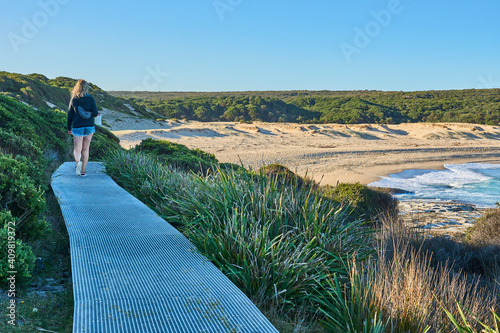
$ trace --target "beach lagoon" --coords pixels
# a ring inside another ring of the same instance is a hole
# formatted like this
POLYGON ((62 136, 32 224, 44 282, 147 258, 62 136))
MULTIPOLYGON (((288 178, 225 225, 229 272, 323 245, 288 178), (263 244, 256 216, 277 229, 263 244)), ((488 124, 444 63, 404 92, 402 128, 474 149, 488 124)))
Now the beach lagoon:
POLYGON ((481 208, 493 208, 500 199, 500 164, 480 163, 467 163, 463 164, 444 164, 444 170, 415 169, 389 175, 378 181, 369 184, 369 186, 399 189, 405 192, 394 195, 400 200, 410 200, 421 199, 439 201, 455 201, 475 205, 481 208))

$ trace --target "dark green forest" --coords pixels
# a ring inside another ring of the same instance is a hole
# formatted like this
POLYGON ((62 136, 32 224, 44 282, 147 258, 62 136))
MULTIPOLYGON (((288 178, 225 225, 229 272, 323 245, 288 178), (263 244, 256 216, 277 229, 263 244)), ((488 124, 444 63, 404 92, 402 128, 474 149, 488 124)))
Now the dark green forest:
POLYGON ((340 123, 344 124, 363 123, 382 123, 386 124, 414 122, 451 122, 474 123, 495 125, 500 123, 500 89, 471 89, 463 90, 400 92, 368 91, 289 91, 197 93, 193 92, 109 92, 112 96, 120 97, 149 109, 167 118, 173 118, 204 121, 249 121, 319 123, 340 123))

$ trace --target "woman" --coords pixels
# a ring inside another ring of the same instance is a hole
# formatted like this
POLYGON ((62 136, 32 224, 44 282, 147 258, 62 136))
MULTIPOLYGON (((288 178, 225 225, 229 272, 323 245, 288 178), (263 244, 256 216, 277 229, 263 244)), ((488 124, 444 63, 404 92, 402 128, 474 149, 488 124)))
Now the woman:
POLYGON ((71 94, 71 99, 68 112, 67 123, 68 134, 73 135, 74 147, 73 153, 76 164, 75 172, 77 176, 86 177, 86 172, 85 172, 89 157, 89 149, 93 134, 95 131, 95 126, 94 119, 98 114, 96 103, 93 97, 88 93, 89 87, 88 83, 84 80, 80 79, 76 84, 71 94), (81 114, 82 110, 84 114, 85 111, 90 112, 88 118, 81 114))

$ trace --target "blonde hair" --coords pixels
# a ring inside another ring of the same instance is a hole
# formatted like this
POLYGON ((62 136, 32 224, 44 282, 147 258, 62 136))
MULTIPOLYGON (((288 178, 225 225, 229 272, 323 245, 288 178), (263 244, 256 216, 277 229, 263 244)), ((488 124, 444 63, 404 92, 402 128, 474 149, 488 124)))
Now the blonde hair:
POLYGON ((88 83, 85 80, 81 79, 75 84, 75 85, 72 91, 71 96, 73 98, 80 98, 84 96, 88 93, 89 87, 88 83))

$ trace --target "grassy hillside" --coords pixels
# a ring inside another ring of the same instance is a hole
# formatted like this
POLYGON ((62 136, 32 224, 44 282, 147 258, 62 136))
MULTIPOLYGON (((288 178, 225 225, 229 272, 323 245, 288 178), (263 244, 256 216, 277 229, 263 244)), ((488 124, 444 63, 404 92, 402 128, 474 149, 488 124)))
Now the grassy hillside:
MULTIPOLYGON (((24 75, 20 74, 5 72, 0 72, 0 92, 37 108, 47 109, 48 108, 55 108, 66 111, 70 100, 70 93, 74 86, 77 80, 65 77, 58 77, 54 79, 49 79, 43 75, 37 74, 24 75)), ((121 98, 113 96, 104 91, 96 85, 90 83, 90 92, 96 100, 99 109, 106 108, 125 113, 130 115, 134 115, 129 108, 125 104, 131 105, 139 115, 149 118, 154 116, 144 108, 130 101, 126 101, 121 98)))
POLYGON ((496 125, 500 123, 500 89, 401 92, 361 91, 288 91, 199 93, 193 92, 110 92, 111 95, 125 98, 131 102, 144 106, 166 117, 192 119, 202 121, 280 121, 310 123, 395 123, 418 122, 463 122, 496 125))
MULTIPOLYGON (((5 319, 0 322, 0 332, 35 332, 37 327, 59 332, 71 332, 73 305, 68 237, 58 204, 50 187, 50 175, 64 160, 71 160, 72 141, 66 130, 66 113, 46 107, 37 109, 28 106, 14 98, 0 94, 0 289, 3 296, 10 287, 7 281, 8 271, 17 271, 15 283, 17 300, 17 325, 14 329, 5 319), (15 246, 15 257, 9 257, 9 246, 15 246)), ((120 149, 117 139, 109 131, 98 127, 92 143, 91 160, 98 160, 110 149, 120 149)), ((54 91, 49 86, 39 85, 27 80, 40 93, 48 94, 43 96, 34 95, 33 101, 38 100, 43 101, 47 95, 55 96, 54 91)), ((9 300, 3 297, 0 300, 0 307, 6 310, 9 300)))

